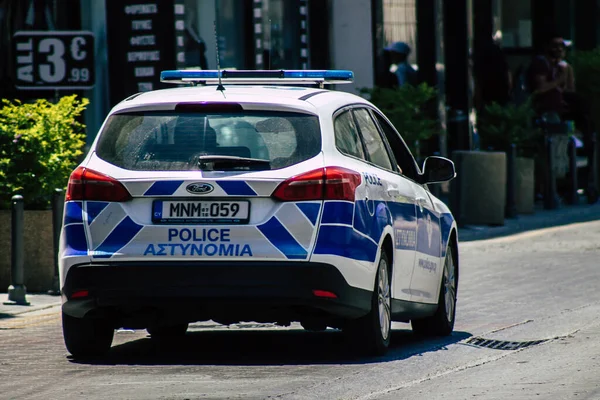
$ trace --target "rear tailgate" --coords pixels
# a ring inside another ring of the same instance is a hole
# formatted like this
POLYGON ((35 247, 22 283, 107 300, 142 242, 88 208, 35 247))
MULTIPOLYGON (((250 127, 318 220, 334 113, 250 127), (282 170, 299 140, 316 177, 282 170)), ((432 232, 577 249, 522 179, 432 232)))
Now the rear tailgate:
POLYGON ((234 179, 178 179, 143 181, 121 181, 134 198, 125 203, 85 201, 84 206, 90 254, 94 260, 138 260, 155 259, 184 260, 217 259, 228 260, 249 258, 268 260, 307 260, 313 250, 316 233, 315 225, 321 210, 321 201, 282 203, 270 197, 274 190, 283 179, 241 180, 239 176, 234 179), (199 187, 211 191, 200 194, 193 194, 199 187))
POLYGON ((93 260, 206 260, 211 259, 230 260, 251 258, 257 260, 307 260, 314 245, 317 219, 321 210, 322 201, 282 202, 270 197, 280 183, 295 175, 323 166, 319 120, 314 114, 288 111, 244 110, 239 103, 201 103, 179 105, 173 110, 123 111, 109 116, 86 168, 106 175, 110 185, 123 190, 125 201, 101 201, 112 197, 100 188, 104 183, 88 185, 94 196, 83 198, 88 249, 93 260))

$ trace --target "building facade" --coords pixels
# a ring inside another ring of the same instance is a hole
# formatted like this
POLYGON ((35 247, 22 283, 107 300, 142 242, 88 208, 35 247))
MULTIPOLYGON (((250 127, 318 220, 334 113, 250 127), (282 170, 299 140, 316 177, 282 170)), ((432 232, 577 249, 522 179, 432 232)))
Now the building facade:
POLYGON ((438 151, 445 154, 454 149, 471 149, 470 114, 473 94, 470 62, 474 39, 488 35, 499 37, 513 69, 528 62, 550 26, 574 42, 576 48, 591 49, 596 47, 600 39, 598 23, 599 0, 215 0, 0 0, 0 97, 27 100, 43 97, 52 99, 64 94, 76 93, 89 98, 91 103, 85 117, 88 128, 88 144, 92 141, 109 109, 122 99, 139 92, 164 87, 159 80, 160 70, 177 68, 298 69, 349 69, 355 71, 355 83, 337 88, 357 93, 357 89, 378 84, 379 74, 385 64, 383 48, 397 41, 404 41, 412 50, 409 61, 418 71, 420 80, 438 88, 438 105, 436 111, 442 122, 442 133, 428 148, 428 152, 438 151), (43 49, 32 58, 23 58, 18 51, 14 35, 24 31, 79 31, 93 34, 93 86, 84 89, 59 87, 53 89, 32 87, 23 90, 18 88, 17 63, 32 61, 35 67, 54 68, 53 59, 61 58, 53 47, 43 49))

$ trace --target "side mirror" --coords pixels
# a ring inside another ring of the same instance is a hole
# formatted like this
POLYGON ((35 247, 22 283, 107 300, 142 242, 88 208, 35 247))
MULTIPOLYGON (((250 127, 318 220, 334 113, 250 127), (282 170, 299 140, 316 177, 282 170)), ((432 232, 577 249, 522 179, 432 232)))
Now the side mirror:
POLYGON ((425 184, 430 183, 436 183, 449 181, 456 177, 456 173, 454 163, 450 160, 444 157, 430 156, 425 159, 423 166, 423 171, 421 177, 421 183, 425 184))

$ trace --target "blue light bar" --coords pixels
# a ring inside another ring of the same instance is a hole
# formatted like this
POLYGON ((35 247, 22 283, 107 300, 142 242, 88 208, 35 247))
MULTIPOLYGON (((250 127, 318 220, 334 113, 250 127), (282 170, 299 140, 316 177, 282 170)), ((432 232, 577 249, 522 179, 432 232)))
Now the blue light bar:
POLYGON ((352 71, 346 70, 220 70, 170 70, 161 72, 161 82, 172 83, 219 84, 219 76, 223 84, 278 84, 282 85, 291 84, 330 84, 349 83, 353 82, 354 75, 352 71))

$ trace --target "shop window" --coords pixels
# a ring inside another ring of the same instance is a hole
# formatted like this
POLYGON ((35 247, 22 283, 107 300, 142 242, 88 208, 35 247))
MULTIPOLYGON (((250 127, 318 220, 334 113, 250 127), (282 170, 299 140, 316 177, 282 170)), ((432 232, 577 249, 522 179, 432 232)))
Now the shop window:
POLYGON ((510 48, 530 48, 533 46, 532 33, 532 13, 530 1, 516 0, 503 0, 501 7, 501 15, 495 17, 500 19, 500 23, 501 31, 496 34, 501 37, 503 47, 510 48))
POLYGON ((264 0, 255 2, 255 32, 256 64, 257 68, 272 69, 308 69, 308 1, 304 0, 293 1, 281 0, 264 0))
POLYGON ((416 0, 374 0, 373 9, 375 24, 374 50, 376 55, 376 74, 375 81, 378 86, 386 86, 386 76, 390 68, 391 61, 388 54, 384 49, 395 42, 404 42, 410 46, 411 52, 408 61, 416 70, 417 54, 417 27, 416 0))

